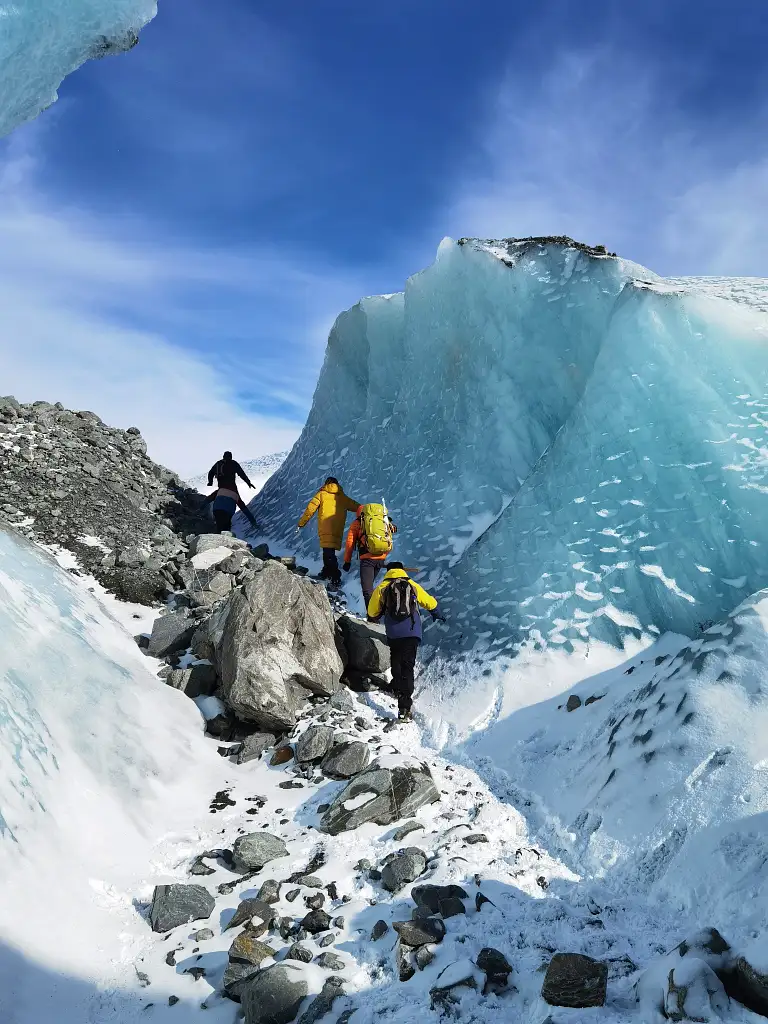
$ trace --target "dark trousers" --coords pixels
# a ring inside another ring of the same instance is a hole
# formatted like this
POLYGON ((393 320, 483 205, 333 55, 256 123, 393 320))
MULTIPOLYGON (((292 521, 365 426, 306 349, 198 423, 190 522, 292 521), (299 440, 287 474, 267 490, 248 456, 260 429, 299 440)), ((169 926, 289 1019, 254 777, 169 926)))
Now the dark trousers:
POLYGON ((213 514, 218 532, 231 531, 233 514, 232 513, 222 509, 214 509, 213 514))
POLYGON ((375 588, 375 581, 381 567, 381 563, 372 561, 369 559, 360 559, 360 581, 366 612, 372 595, 375 588))
POLYGON ((414 688, 414 671, 418 648, 420 643, 418 638, 407 637, 389 640, 392 676, 392 689, 398 701, 398 708, 400 712, 410 711, 412 707, 412 699, 414 688))
POLYGON ((341 576, 335 549, 331 548, 322 548, 323 560, 323 569, 321 575, 322 578, 331 580, 333 582, 340 582, 341 576))

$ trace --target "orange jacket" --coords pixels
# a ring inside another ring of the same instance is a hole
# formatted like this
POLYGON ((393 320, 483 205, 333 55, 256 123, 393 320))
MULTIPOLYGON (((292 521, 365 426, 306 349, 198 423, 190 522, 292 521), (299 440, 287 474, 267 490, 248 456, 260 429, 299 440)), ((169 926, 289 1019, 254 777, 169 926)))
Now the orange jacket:
MULTIPOLYGON (((351 563, 355 549, 357 549, 359 554, 360 560, 367 560, 377 562, 385 562, 392 554, 371 555, 366 550, 361 549, 362 533, 360 515, 360 511, 358 508, 358 515, 351 525, 347 534, 344 556, 344 563, 351 563)), ((393 534, 397 532, 397 527, 390 520, 390 524, 393 534)))

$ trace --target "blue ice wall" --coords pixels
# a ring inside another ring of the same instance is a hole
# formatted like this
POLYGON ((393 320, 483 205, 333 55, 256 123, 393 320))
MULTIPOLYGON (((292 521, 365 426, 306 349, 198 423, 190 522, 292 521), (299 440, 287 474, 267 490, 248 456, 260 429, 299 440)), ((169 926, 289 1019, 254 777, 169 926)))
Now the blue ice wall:
MULTIPOLYGON (((426 571, 422 578, 438 591, 452 619, 452 628, 441 631, 442 644, 511 650, 523 641, 560 645, 591 636, 621 645, 625 633, 659 629, 694 630, 728 612, 746 595, 765 586, 767 421, 768 319, 762 311, 666 285, 644 268, 564 243, 443 242, 434 265, 408 281, 404 295, 366 299, 336 320, 306 428, 285 464, 255 501, 255 511, 270 533, 295 544, 295 523, 305 503, 329 472, 339 477, 348 492, 361 501, 385 498, 399 527, 397 557, 426 571)), ((311 547, 317 540, 306 530, 299 542, 311 547)))
POLYGON ((18 0, 8 3, 0 1, 0 137, 11 131, 19 124, 32 118, 56 100, 56 89, 65 77, 88 59, 101 57, 130 48, 137 40, 139 31, 156 13, 156 0, 18 0))

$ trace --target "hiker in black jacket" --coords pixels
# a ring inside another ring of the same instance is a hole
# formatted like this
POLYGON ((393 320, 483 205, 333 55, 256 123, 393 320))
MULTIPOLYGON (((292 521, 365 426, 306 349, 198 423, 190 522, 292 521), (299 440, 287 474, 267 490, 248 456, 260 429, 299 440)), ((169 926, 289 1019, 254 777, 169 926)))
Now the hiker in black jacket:
POLYGON ((212 486, 215 477, 220 488, 237 491, 236 477, 240 477, 248 487, 254 489, 254 486, 238 462, 234 460, 230 451, 225 451, 222 459, 217 462, 210 470, 208 476, 208 486, 212 486))

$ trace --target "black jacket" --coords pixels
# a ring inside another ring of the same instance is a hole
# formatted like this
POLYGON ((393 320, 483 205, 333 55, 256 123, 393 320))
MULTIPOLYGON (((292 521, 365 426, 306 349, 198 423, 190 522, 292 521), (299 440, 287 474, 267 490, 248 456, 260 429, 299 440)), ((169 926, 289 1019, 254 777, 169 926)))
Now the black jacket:
POLYGON ((208 476, 208 486, 212 486, 215 477, 220 488, 230 489, 236 491, 236 477, 238 476, 250 487, 254 487, 250 480, 236 460, 225 460, 221 459, 210 470, 208 476))

